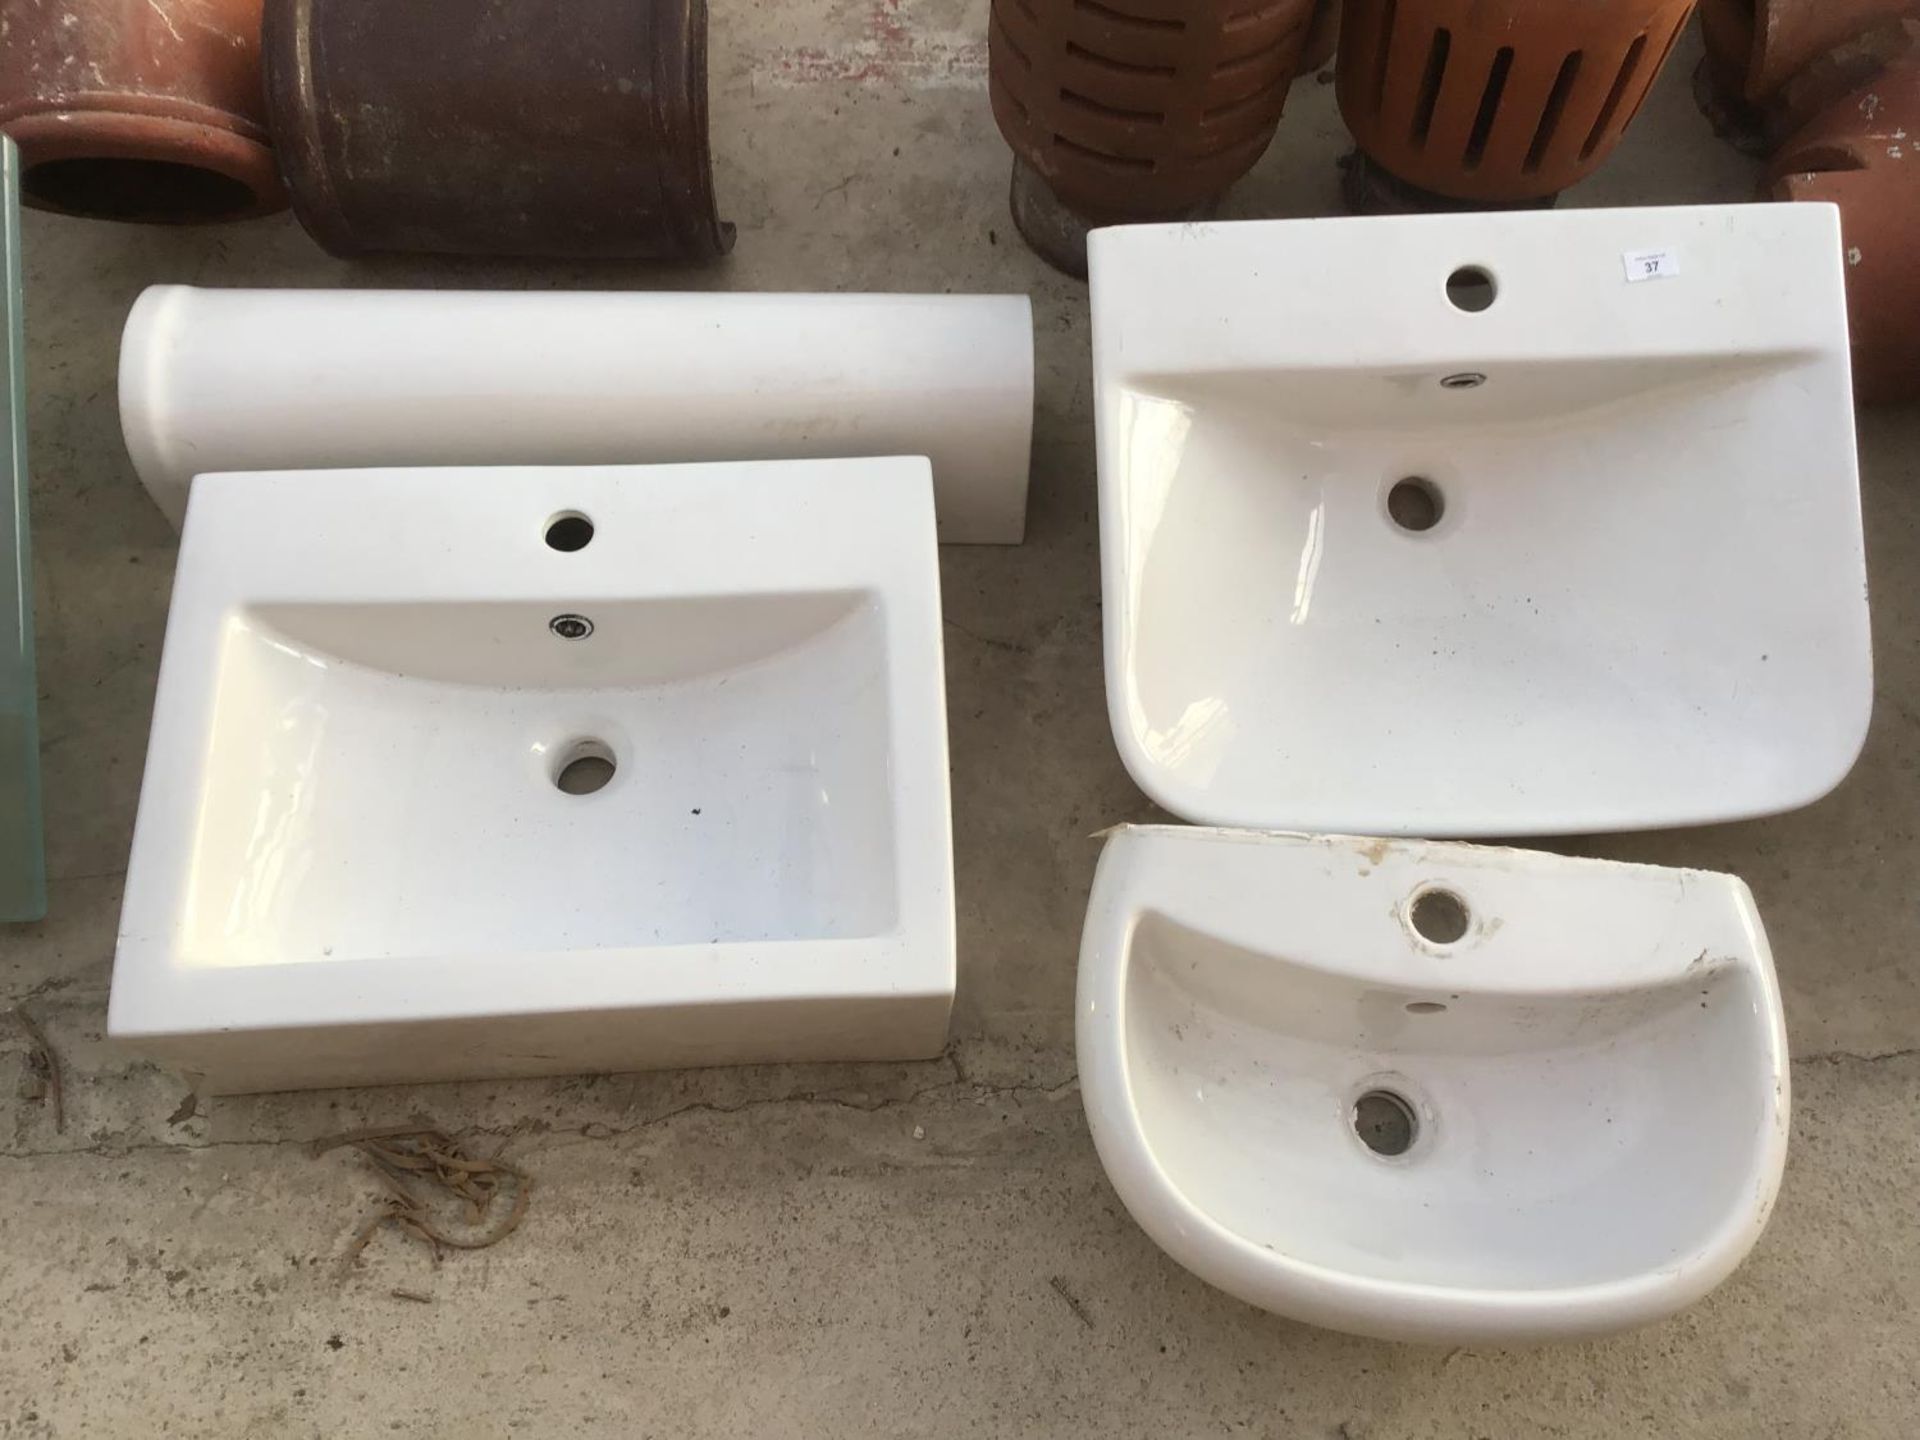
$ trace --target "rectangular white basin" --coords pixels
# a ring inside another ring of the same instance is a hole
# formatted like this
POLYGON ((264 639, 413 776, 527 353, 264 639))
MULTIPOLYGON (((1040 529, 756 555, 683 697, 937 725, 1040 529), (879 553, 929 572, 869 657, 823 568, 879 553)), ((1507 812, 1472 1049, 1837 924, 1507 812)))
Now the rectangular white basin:
POLYGON ((1868 620, 1838 224, 1828 205, 1755 205, 1118 228, 1094 234, 1091 255, 1108 691, 1114 735, 1136 781, 1169 812, 1206 824, 1398 835, 1552 834, 1700 823, 1781 811, 1817 799, 1846 775, 1863 742, 1872 698, 1868 620))
POLYGON ((116 962, 109 1031, 228 1090, 773 1060, 921 1058, 942 1048, 954 982, 954 933, 938 591, 930 481, 924 459, 654 467, 385 471, 207 476, 196 485, 182 548, 116 962))

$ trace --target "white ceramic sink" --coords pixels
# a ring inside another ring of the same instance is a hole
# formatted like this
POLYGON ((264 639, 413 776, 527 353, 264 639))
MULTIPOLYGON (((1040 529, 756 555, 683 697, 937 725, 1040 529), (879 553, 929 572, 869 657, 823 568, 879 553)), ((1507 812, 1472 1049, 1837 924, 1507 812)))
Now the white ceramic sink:
POLYGON ((1091 1132, 1116 1191, 1148 1234, 1193 1273, 1254 1304, 1312 1323, 1388 1338, 1452 1342, 1546 1339, 1600 1332, 1656 1319, 1701 1297, 1730 1273, 1761 1234, 1777 1190, 1787 1145, 1788 1075, 1781 1010, 1768 945, 1747 888, 1734 877, 1454 844, 1148 826, 1113 832, 1098 867, 1079 964, 1078 1059, 1091 1132))
POLYGON ((929 470, 923 459, 682 466, 213 475, 197 482, 182 545, 116 959, 109 1030, 227 1090, 751 1061, 926 1057, 942 1048, 954 982, 954 931, 937 570, 929 470))
POLYGON ((1109 705, 1117 742, 1135 781, 1168 811, 1205 824, 1406 835, 1524 835, 1701 823, 1783 810, 1815 800, 1846 775, 1864 739, 1871 699, 1868 623, 1837 216, 1828 205, 1745 205, 1121 228, 1097 232, 1090 242, 1109 705))

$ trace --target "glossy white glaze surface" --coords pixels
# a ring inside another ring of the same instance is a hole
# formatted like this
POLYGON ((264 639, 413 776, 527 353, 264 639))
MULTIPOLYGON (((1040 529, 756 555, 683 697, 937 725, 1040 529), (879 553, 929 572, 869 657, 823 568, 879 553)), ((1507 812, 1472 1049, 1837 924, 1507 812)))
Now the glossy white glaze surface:
POLYGON ((116 962, 109 1029, 231 1089, 758 1060, 925 1056, 941 1048, 954 981, 953 916, 938 592, 930 483, 923 459, 698 466, 209 476, 196 487, 181 554, 116 962), (571 794, 558 779, 582 755, 614 763, 601 789, 571 794), (546 543, 552 517, 585 515, 592 539, 568 553, 546 543), (555 632, 559 617, 585 617, 592 633, 573 640, 555 632))
POLYGON ((1872 698, 1868 617, 1837 218, 1828 205, 1757 205, 1116 228, 1090 242, 1109 709, 1117 743, 1134 779, 1165 809, 1199 823, 1374 834, 1520 836, 1692 824, 1777 812, 1816 800, 1847 774, 1864 740, 1872 698), (1462 266, 1493 276, 1493 304, 1475 313, 1455 306, 1447 281, 1462 266), (1388 505, 1396 484, 1417 477, 1425 488, 1430 529, 1405 529, 1388 505), (1622 255, 1659 248, 1681 256, 1677 276, 1630 284, 1622 255))
POLYGON ((1388 1338, 1457 1343, 1566 1338, 1647 1323, 1697 1300, 1733 1271, 1764 1229, 1780 1182, 1788 1135, 1788 1058, 1771 954, 1747 887, 1735 877, 1472 846, 1172 827, 1123 827, 1111 833, 1098 868, 1079 960, 1077 1051, 1091 1134, 1114 1187, 1141 1227, 1186 1268, 1252 1304, 1312 1323, 1388 1338), (1355 1106, 1378 1090, 1400 1097, 1413 1117, 1411 1145, 1389 1156, 1362 1142, 1355 1106), (1465 933, 1448 945, 1422 937, 1411 906, 1437 889, 1463 902, 1465 933))
POLYGON ((966 295, 218 289, 155 285, 141 294, 127 320, 118 373, 122 430, 138 475, 164 513, 178 525, 194 475, 211 472, 391 466, 654 463, 919 455, 932 461, 940 538, 949 542, 1015 544, 1024 537, 1034 399, 1032 307, 1026 295, 966 295))

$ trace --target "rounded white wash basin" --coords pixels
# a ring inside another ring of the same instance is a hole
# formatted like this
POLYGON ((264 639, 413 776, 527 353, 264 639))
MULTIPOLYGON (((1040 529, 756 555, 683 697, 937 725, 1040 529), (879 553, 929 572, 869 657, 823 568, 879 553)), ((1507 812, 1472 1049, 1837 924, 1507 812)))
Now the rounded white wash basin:
POLYGON ((1863 744, 1871 702, 1869 632, 1839 231, 1830 205, 1741 205, 1134 227, 1095 232, 1090 245, 1109 714, 1135 781, 1166 810, 1203 824, 1366 834, 1507 836, 1633 829, 1752 817, 1811 803, 1844 778, 1863 744))
POLYGON ((956 971, 934 508, 924 459, 683 466, 209 475, 196 483, 183 536, 115 962, 108 1031, 224 1091, 764 1061, 922 1058, 943 1048, 956 971))
POLYGON ((1098 866, 1079 963, 1077 1043, 1081 1082, 1093 1138, 1116 1191, 1144 1230, 1182 1266, 1245 1301, 1299 1320, 1385 1338, 1441 1342, 1546 1340, 1614 1330, 1657 1319, 1702 1297, 1736 1267, 1761 1234, 1776 1195, 1787 1146, 1788 1076, 1782 1014, 1767 942, 1747 888, 1735 877, 1465 845, 1161 827, 1113 831, 1098 866))

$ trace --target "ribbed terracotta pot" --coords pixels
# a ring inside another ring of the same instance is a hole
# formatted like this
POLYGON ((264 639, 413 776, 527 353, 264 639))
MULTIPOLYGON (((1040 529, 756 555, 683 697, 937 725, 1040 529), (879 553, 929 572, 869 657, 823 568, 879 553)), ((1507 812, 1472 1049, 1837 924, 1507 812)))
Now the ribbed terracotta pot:
POLYGON ((1593 171, 1607 158, 1644 98, 1691 14, 1693 0, 1344 0, 1337 74, 1340 109, 1364 157, 1393 178, 1444 201, 1508 204, 1546 200, 1593 171))
POLYGON ((1085 274, 1085 230, 1100 224, 1185 218, 1204 212, 1257 161, 1272 140, 1313 16, 1315 0, 1100 0, 992 0, 989 87, 994 117, 1016 157, 1013 214, 1029 244, 1062 269, 1085 274))
POLYGON ((1333 58, 1338 46, 1341 0, 1315 0, 1314 10, 1296 67, 1296 76, 1319 70, 1333 58))
POLYGON ((1920 399, 1920 265, 1914 258, 1920 232, 1920 58, 1910 56, 1895 63, 1859 89, 1832 102, 1782 147, 1768 167, 1768 192, 1775 200, 1830 201, 1840 209, 1855 390, 1860 400, 1875 403, 1920 399))
POLYGON ((4 0, 4 34, 0 41, 0 129, 15 139, 22 161, 22 200, 38 208, 107 219, 175 223, 238 219, 277 210, 287 203, 268 140, 260 65, 261 0, 4 0))
POLYGON ((708 143, 705 0, 267 0, 264 47, 271 119, 296 214, 316 240, 336 255, 391 251, 585 258, 705 260, 730 250, 735 231, 717 217, 708 143))

